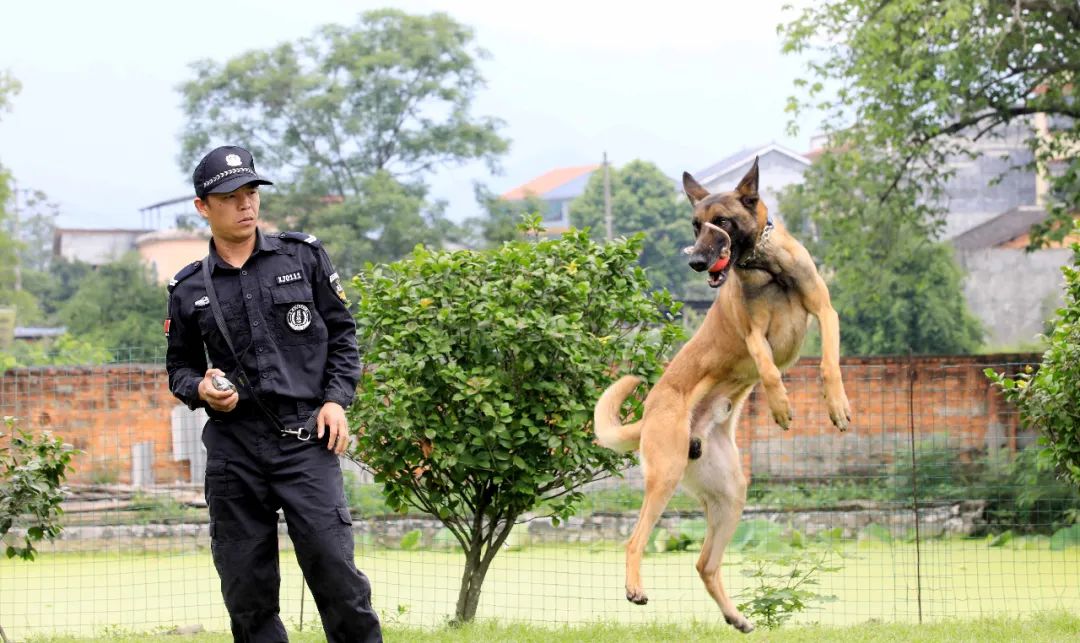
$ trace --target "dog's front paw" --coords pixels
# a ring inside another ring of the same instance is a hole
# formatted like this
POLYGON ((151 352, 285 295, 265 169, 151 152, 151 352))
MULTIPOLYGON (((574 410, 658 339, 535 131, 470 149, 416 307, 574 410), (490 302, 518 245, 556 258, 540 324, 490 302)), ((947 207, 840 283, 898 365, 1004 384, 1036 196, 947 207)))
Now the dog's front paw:
POLYGON ((789 430, 793 416, 790 405, 786 397, 774 401, 770 399, 770 408, 773 420, 784 430, 789 430))
POLYGON ((846 431, 849 427, 851 419, 851 413, 850 406, 845 394, 842 392, 838 395, 827 400, 829 415, 832 422, 841 432, 846 431))
POLYGON ((644 591, 639 589, 633 590, 627 588, 626 595, 627 600, 638 605, 644 605, 648 603, 648 598, 644 591))

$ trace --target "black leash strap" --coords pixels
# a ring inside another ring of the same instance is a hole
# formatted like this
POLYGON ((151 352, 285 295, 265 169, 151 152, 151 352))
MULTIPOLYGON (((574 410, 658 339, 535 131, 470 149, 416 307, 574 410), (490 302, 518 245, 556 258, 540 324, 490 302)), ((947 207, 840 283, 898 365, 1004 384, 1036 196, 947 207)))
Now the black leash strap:
POLYGON ((287 429, 279 418, 266 407, 256 393, 241 364, 230 337, 211 278, 210 271, 209 254, 202 261, 203 281, 216 324, 226 343, 235 361, 237 378, 260 410, 282 434, 295 435, 298 439, 305 441, 311 438, 313 431, 306 426, 295 429, 287 429))

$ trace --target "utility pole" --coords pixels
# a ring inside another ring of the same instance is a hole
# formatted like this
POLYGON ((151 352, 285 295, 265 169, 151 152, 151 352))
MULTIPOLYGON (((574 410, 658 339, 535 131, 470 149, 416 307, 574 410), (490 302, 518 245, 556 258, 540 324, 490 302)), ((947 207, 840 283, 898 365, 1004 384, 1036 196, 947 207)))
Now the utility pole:
POLYGON ((606 150, 603 155, 604 201, 604 207, 606 231, 606 239, 610 242, 613 238, 613 224, 611 206, 610 177, 609 167, 606 150))
POLYGON ((19 225, 19 191, 16 180, 12 178, 11 183, 12 187, 13 207, 13 215, 12 238, 15 243, 14 262, 14 291, 17 292, 21 291, 21 258, 18 245, 19 225))

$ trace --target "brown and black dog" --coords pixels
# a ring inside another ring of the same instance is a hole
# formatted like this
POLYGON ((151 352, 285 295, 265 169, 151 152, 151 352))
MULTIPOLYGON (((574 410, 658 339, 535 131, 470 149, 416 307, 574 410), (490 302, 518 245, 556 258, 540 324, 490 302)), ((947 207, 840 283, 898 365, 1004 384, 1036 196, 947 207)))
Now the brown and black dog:
POLYGON ((645 494, 638 521, 626 546, 626 599, 641 605, 647 602, 639 569, 648 537, 680 481, 704 503, 708 529, 696 567, 711 596, 718 603, 727 622, 745 633, 754 629, 724 590, 721 575, 722 555, 735 530, 745 502, 747 483, 743 474, 734 434, 743 402, 758 381, 762 383, 773 419, 786 430, 793 418, 780 371, 797 360, 811 314, 817 318, 821 329, 824 395, 831 420, 842 432, 849 426, 850 410, 840 374, 838 317, 831 305, 828 290, 807 250, 778 223, 772 221, 758 193, 758 159, 733 191, 710 195, 688 172, 683 175, 683 187, 693 207, 694 245, 686 249, 692 269, 708 273, 708 285, 720 289, 700 328, 678 353, 645 399, 643 419, 633 424, 620 425, 620 405, 641 381, 629 375, 613 383, 595 403, 594 422, 598 443, 622 452, 640 449, 645 481, 645 494))

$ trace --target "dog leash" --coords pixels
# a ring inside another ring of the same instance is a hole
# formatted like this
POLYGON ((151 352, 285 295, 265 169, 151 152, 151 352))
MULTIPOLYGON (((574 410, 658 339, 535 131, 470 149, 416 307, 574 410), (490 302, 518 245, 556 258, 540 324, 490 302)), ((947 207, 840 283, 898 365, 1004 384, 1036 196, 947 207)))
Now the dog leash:
MULTIPOLYGON (((292 435, 301 441, 309 441, 314 433, 313 428, 306 424, 295 429, 288 429, 262 402, 256 393, 240 363, 239 359, 230 338, 210 276, 209 256, 207 255, 202 262, 204 284, 216 324, 236 362, 239 381, 245 388, 260 410, 272 423, 282 435, 292 435)), ((347 451, 339 454, 370 474, 375 476, 375 471, 365 464, 351 455, 347 451)), ((318 409, 316 409, 309 420, 317 418, 318 409)))
MULTIPOLYGON (((202 259, 203 281, 215 321, 219 331, 222 335, 235 361, 238 380, 263 414, 278 430, 283 435, 292 435, 301 441, 307 441, 311 439, 313 432, 306 424, 294 429, 287 428, 276 415, 267 408, 257 394, 241 364, 230 337, 210 275, 209 254, 202 259)), ((310 417, 317 417, 317 408, 310 417)))

